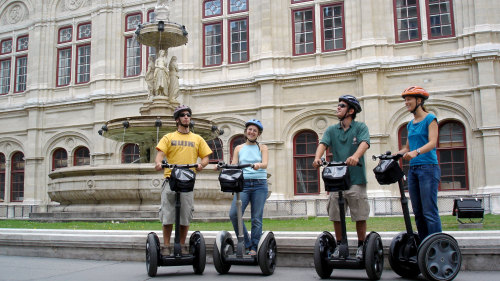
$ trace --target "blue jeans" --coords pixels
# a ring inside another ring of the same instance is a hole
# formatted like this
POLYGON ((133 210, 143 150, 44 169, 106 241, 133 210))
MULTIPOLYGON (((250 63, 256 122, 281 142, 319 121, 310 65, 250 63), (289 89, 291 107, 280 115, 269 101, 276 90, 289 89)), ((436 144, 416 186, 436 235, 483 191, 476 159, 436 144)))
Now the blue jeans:
POLYGON ((439 166, 440 165, 431 164, 427 165, 422 165, 410 166, 408 174, 408 182, 409 194, 411 201, 416 224, 419 236, 421 240, 431 234, 442 231, 441 223, 437 203, 437 196, 441 173, 439 166))
MULTIPOLYGON (((245 243, 245 247, 250 250, 256 250, 260 239, 262 235, 262 225, 264 205, 268 194, 268 187, 266 179, 248 179, 244 181, 244 186, 243 190, 240 194, 240 198, 242 202, 242 217, 248 204, 251 203, 251 237, 250 239, 245 224, 243 224, 243 232, 245 243)), ((235 193, 230 210, 230 219, 233 225, 236 235, 238 235, 238 222, 236 204, 236 195, 235 193)))

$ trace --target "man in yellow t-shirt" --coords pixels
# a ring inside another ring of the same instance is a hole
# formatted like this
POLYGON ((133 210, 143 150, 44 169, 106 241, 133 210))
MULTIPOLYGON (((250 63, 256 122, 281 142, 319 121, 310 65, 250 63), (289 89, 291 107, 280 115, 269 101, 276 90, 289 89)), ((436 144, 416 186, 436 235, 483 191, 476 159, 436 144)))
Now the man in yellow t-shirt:
MULTIPOLYGON (((164 135, 156 147, 158 151, 155 160, 155 169, 160 172, 161 168, 162 162, 166 156, 169 164, 192 164, 197 162, 198 158, 201 158, 201 163, 196 167, 196 171, 201 171, 209 162, 209 156, 212 152, 205 140, 200 136, 190 132, 190 126, 192 110, 187 106, 181 105, 174 110, 174 116, 177 126, 177 131, 164 135)), ((164 247, 162 247, 162 255, 169 255, 171 251, 170 240, 172 230, 175 219, 175 192, 171 191, 169 187, 168 180, 170 177, 171 169, 164 169, 165 180, 162 186, 161 199, 161 207, 159 213, 163 228, 164 247)), ((193 216, 194 206, 193 202, 194 200, 193 192, 183 192, 179 194, 181 199, 180 220, 180 238, 181 248, 186 250, 185 242, 189 227, 190 222, 193 216)))

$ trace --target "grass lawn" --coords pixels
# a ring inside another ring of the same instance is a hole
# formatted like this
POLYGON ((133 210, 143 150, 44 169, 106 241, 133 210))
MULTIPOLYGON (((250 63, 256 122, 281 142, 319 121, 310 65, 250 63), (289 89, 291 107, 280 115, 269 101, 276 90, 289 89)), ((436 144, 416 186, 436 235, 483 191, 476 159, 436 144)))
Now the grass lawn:
MULTIPOLYGON (((161 226, 160 222, 150 222, 146 221, 136 222, 132 221, 128 222, 84 222, 80 221, 70 222, 40 222, 25 220, 0 220, 0 228, 17 228, 40 229, 69 229, 102 230, 152 230, 156 231, 161 230, 161 226)), ((264 219, 263 226, 263 230, 282 231, 321 231, 326 230, 333 231, 333 224, 325 217, 312 217, 310 218, 302 218, 282 220, 274 219, 264 219)), ((401 231, 405 230, 404 221, 402 217, 373 217, 368 220, 368 231, 375 231, 379 232, 388 231, 401 231)), ((232 226, 229 220, 226 222, 192 222, 190 229, 195 230, 217 231, 224 230, 232 230, 232 226)), ((486 214, 483 223, 483 228, 479 230, 500 230, 500 215, 486 214)), ((455 216, 441 216, 443 231, 454 231, 458 230, 458 223, 455 216)), ((355 224, 347 217, 347 231, 355 231, 355 224)), ((248 220, 246 223, 248 229, 250 229, 250 223, 248 220)), ((415 231, 416 229, 412 216, 412 221, 415 231)))

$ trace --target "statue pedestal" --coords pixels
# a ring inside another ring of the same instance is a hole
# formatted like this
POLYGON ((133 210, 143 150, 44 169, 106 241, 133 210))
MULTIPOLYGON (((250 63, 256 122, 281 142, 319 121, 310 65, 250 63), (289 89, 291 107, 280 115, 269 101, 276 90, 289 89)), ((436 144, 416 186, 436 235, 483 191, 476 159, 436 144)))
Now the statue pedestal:
POLYGON ((173 114, 174 110, 179 104, 177 101, 169 101, 167 97, 163 96, 155 96, 150 100, 146 101, 140 109, 140 114, 143 116, 149 116, 153 115, 160 116, 170 116, 173 114))

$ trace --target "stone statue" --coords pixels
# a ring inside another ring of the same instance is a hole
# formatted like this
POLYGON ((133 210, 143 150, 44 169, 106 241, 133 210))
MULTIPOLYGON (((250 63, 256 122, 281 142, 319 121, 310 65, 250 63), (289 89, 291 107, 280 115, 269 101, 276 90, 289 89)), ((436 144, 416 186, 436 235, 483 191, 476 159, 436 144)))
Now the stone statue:
POLYGON ((167 21, 168 23, 169 19, 170 11, 168 2, 172 2, 176 0, 158 0, 156 6, 155 5, 156 20, 159 21, 167 21))
POLYGON ((167 65, 168 65, 166 52, 165 50, 161 50, 160 49, 158 58, 156 59, 154 73, 154 81, 155 87, 154 85, 155 94, 158 95, 168 96, 168 92, 169 76, 167 65))
POLYGON ((177 57, 173 56, 170 61, 169 66, 169 71, 170 81, 168 89, 169 99, 170 102, 175 102, 179 94, 179 78, 177 61, 177 57))
POLYGON ((148 98, 149 98, 156 95, 155 90, 155 67, 154 56, 152 55, 150 55, 148 59, 148 66, 147 71, 145 76, 145 80, 147 84, 148 88, 148 98))

